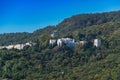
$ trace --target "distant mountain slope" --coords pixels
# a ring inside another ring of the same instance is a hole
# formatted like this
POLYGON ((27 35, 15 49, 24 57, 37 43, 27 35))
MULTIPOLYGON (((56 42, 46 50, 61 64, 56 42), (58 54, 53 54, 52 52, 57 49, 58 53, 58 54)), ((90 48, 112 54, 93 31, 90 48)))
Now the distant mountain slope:
MULTIPOLYGON (((77 33, 82 31, 83 32, 82 30, 85 29, 90 29, 86 27, 91 27, 95 28, 94 27, 93 25, 98 26, 102 26, 102 24, 110 22, 113 24, 115 23, 113 22, 119 22, 120 20, 120 11, 115 11, 113 12, 98 13, 90 14, 83 14, 75 15, 69 18, 64 19, 62 22, 55 26, 48 26, 42 29, 39 29, 35 31, 32 33, 18 33, 2 34, 0 36, 0 45, 7 45, 13 43, 20 43, 28 41, 33 40, 33 41, 37 39, 40 35, 45 34, 51 34, 54 30, 58 30, 60 35, 61 36, 65 37, 63 36, 73 35, 77 35, 76 32, 77 31, 78 31, 77 33)), ((98 30, 100 34, 100 31, 101 30, 103 29, 101 28, 102 29, 99 30, 98 30)), ((106 33, 108 31, 110 31, 106 29, 106 33)), ((79 36, 78 34, 77 38, 79 36)), ((96 33, 95 30, 94 32, 96 33)), ((109 25, 108 26, 109 28, 109 25)))
POLYGON ((75 29, 88 27, 94 25, 99 25, 107 22, 111 22, 112 20, 112 22, 116 21, 120 21, 120 11, 116 11, 118 12, 108 12, 102 13, 88 14, 82 14, 73 16, 70 18, 64 19, 61 23, 56 26, 60 27, 57 29, 61 29, 61 31, 65 29, 74 30, 75 29))
POLYGON ((73 16, 69 18, 64 19, 62 22, 55 26, 50 27, 50 26, 46 28, 42 29, 42 32, 41 29, 34 32, 46 34, 48 34, 52 32, 54 30, 58 30, 61 35, 65 34, 69 33, 68 34, 72 33, 72 32, 77 30, 80 29, 82 30, 83 29, 87 27, 92 27, 94 25, 98 26, 105 23, 110 22, 114 22, 112 23, 117 22, 119 22, 120 20, 120 11, 116 11, 112 12, 99 13, 89 14, 81 14, 73 16))

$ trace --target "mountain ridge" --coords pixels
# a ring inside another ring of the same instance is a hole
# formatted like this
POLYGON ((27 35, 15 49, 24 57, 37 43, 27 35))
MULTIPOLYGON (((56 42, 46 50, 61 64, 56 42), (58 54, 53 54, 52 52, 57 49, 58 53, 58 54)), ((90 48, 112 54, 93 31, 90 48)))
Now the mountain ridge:
POLYGON ((99 13, 91 14, 85 14, 77 15, 67 19, 55 26, 48 26, 42 29, 37 30, 32 33, 16 33, 4 34, 0 35, 0 45, 6 45, 20 43, 25 43, 31 41, 36 43, 36 45, 31 47, 27 46, 22 49, 23 50, 11 49, 9 50, 5 49, 1 49, 0 52, 0 79, 21 80, 21 79, 26 80, 60 80, 64 79, 65 80, 119 80, 120 78, 120 33, 120 11, 116 11, 114 12, 99 13), (90 42, 94 39, 101 39, 101 44, 98 48, 94 46, 89 43, 87 45, 83 45, 79 44, 75 46, 76 47, 72 49, 64 45, 61 47, 54 45, 53 46, 49 44, 49 40, 52 39, 65 38, 67 37, 71 37, 78 41, 90 41, 90 42), (58 38, 52 38, 51 35, 55 29, 59 34, 58 38))
MULTIPOLYGON (((34 40, 34 39, 39 37, 40 35, 45 34, 49 34, 53 32, 54 30, 58 30, 60 33, 69 34, 73 31, 77 30, 78 29, 82 29, 86 27, 90 27, 89 26, 102 24, 107 22, 111 22, 120 21, 120 11, 113 11, 111 12, 97 13, 87 14, 83 14, 75 15, 69 18, 64 19, 62 22, 55 26, 48 26, 42 29, 39 29, 35 31, 32 33, 26 33, 28 32, 20 33, 16 33, 16 35, 21 35, 21 37, 18 38, 20 39, 15 41, 16 40, 11 39, 10 41, 9 40, 5 42, 1 42, 4 40, 0 40, 0 45, 2 45, 8 42, 12 41, 11 42, 12 44, 13 40, 15 44, 16 43, 22 43, 18 41, 22 40, 23 40, 23 42, 29 41, 26 39, 29 37, 34 38, 30 40, 34 40), (26 38, 22 38, 22 35, 25 36, 23 35, 27 35, 26 38), (70 33, 67 33, 68 32, 70 33)), ((7 36, 7 35, 11 36, 14 35, 15 37, 15 33, 9 33, 11 34, 0 34, 0 38, 4 39, 5 38, 4 36, 8 37, 7 36)), ((13 38, 12 36, 11 38, 13 38)))

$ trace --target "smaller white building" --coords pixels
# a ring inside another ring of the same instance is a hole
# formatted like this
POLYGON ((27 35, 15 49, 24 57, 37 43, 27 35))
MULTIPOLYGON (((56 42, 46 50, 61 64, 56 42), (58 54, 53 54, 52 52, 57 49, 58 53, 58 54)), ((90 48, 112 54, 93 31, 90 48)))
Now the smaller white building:
POLYGON ((10 45, 6 46, 7 49, 10 50, 8 49, 13 49, 14 47, 14 45, 10 45))
POLYGON ((81 41, 79 43, 82 45, 84 45, 88 42, 86 41, 81 41))
POLYGON ((10 49, 14 49, 12 48, 16 49, 21 50, 26 46, 31 46, 29 47, 37 45, 35 44, 37 43, 28 42, 24 44, 18 44, 5 46, 0 46, 0 49, 4 49, 5 48, 9 50, 10 49))
POLYGON ((15 46, 14 44, 14 49, 18 49, 19 50, 23 49, 25 45, 23 44, 16 44, 15 46))
POLYGON ((56 44, 56 40, 54 39, 50 39, 49 42, 49 44, 53 45, 56 44))
POLYGON ((58 47, 61 47, 63 42, 62 43, 62 39, 58 39, 57 42, 58 47))
POLYGON ((101 40, 99 39, 94 39, 93 45, 96 47, 100 47, 101 43, 101 40))
POLYGON ((30 46, 31 48, 32 44, 31 42, 27 42, 26 44, 25 42, 25 46, 30 46))
POLYGON ((55 31, 51 34, 51 37, 55 38, 58 37, 58 33, 59 32, 55 31))
POLYGON ((2 49, 6 48, 6 46, 0 46, 0 49, 2 49))

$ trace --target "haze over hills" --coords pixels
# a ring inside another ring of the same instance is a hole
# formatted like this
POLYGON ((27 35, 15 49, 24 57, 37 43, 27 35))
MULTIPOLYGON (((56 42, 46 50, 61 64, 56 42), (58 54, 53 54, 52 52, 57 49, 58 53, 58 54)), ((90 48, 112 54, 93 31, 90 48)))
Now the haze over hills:
POLYGON ((62 80, 60 79, 69 80, 119 80, 120 78, 120 33, 120 11, 115 11, 111 12, 98 13, 90 14, 83 14, 75 15, 69 18, 64 19, 62 22, 55 26, 48 26, 42 29, 38 29, 32 33, 23 32, 25 33, 12 33, 0 34, 0 45, 8 45, 12 44, 25 43, 30 41, 38 43, 36 44, 38 45, 31 47, 27 46, 22 50, 11 49, 11 50, 4 49, 0 50, 0 78, 5 79, 19 80, 20 79, 32 80, 36 79, 41 80, 62 80), (57 45, 53 46, 49 45, 49 40, 51 39, 50 34, 57 29, 59 36, 58 38, 68 37, 72 37, 77 41, 92 41, 92 40, 97 38, 101 39, 101 46, 97 48, 96 47, 89 44, 82 46, 83 45, 78 45, 73 49, 71 49, 65 45, 59 48, 57 45))

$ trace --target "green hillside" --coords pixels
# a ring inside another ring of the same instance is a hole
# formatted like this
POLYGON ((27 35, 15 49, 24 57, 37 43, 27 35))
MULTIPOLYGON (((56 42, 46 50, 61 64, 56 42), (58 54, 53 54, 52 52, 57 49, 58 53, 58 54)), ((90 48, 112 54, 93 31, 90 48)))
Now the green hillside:
POLYGON ((100 13, 88 14, 83 14, 75 15, 69 18, 64 19, 62 22, 55 26, 48 26, 42 29, 39 29, 35 31, 32 33, 16 33, 4 34, 0 34, 0 45, 7 45, 13 43, 20 43, 25 42, 30 40, 34 40, 38 38, 40 35, 45 34, 51 34, 54 30, 58 30, 60 35, 60 36, 69 35, 79 29, 79 30, 83 30, 82 29, 96 25, 97 26, 104 24, 108 22, 119 22, 120 20, 120 11, 115 11, 111 12, 100 13), (8 39, 5 38, 9 37, 8 38, 8 39))
POLYGON ((35 42, 38 44, 36 45, 31 47, 27 46, 22 50, 13 49, 9 50, 5 49, 0 50, 0 77, 1 79, 20 80, 69 80, 120 80, 120 27, 120 11, 116 11, 112 12, 99 13, 89 14, 85 14, 75 15, 70 18, 64 19, 62 22, 55 26, 48 26, 42 29, 37 30, 32 33, 19 33, 1 34, 0 37, 0 45, 5 45, 21 43, 25 43, 29 41, 35 42), (89 42, 93 41, 93 39, 97 38, 101 39, 102 43, 100 47, 96 48, 90 43, 84 46, 78 45, 73 49, 71 49, 65 45, 59 48, 58 46, 52 46, 48 44, 50 38, 50 34, 56 29, 59 33, 59 38, 64 37, 73 37, 76 41, 85 40, 89 41, 89 42))

